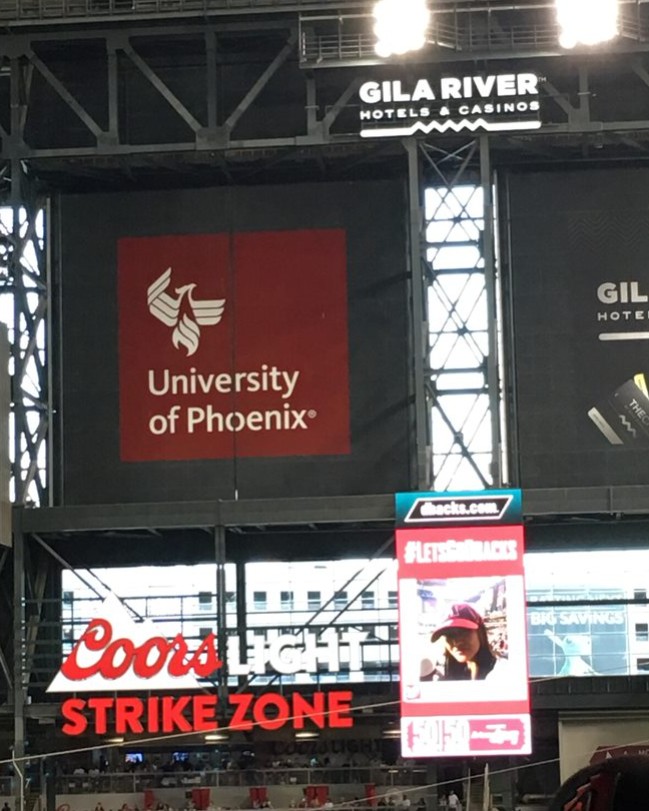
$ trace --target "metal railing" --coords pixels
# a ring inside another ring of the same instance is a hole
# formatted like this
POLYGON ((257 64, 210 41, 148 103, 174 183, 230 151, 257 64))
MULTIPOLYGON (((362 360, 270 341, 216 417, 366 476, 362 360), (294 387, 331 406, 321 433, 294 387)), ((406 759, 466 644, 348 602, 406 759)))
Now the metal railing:
MULTIPOLYGON (((41 21, 53 22, 57 20, 81 20, 92 18, 113 17, 117 18, 208 14, 223 15, 277 12, 296 12, 349 7, 357 7, 364 3, 349 0, 247 0, 0 0, 0 19, 26 23, 41 21)), ((368 0, 364 4, 369 8, 371 4, 368 0)))
MULTIPOLYGON (((558 53, 559 28, 557 24, 554 2, 520 2, 515 5, 501 0, 477 1, 463 0, 437 0, 427 35, 427 48, 434 49, 438 58, 448 54, 465 54, 476 53, 509 56, 517 54, 558 53)), ((382 62, 374 52, 375 39, 369 15, 340 13, 336 15, 301 15, 300 60, 303 65, 316 67, 357 61, 382 62)), ((619 19, 619 37, 617 42, 626 48, 630 40, 644 42, 649 36, 649 17, 641 2, 622 3, 619 19)), ((615 48, 615 42, 608 47, 615 48)))
POLYGON ((427 772, 422 768, 402 768, 383 766, 362 767, 297 768, 212 770, 173 772, 168 771, 61 775, 56 777, 55 788, 57 794, 140 793, 148 789, 207 787, 219 788, 228 787, 271 786, 302 786, 314 784, 356 784, 361 785, 372 783, 378 786, 391 787, 425 785, 427 772))

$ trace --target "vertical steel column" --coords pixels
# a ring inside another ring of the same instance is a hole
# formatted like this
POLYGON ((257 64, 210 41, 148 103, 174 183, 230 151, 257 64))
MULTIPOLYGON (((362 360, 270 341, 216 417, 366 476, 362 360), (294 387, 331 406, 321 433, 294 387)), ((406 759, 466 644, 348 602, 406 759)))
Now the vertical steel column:
POLYGON ((110 143, 117 144, 119 141, 119 96, 118 57, 117 49, 113 41, 107 40, 106 44, 107 50, 107 69, 108 91, 108 139, 110 143))
MULTIPOLYGON (((22 474, 22 441, 26 428, 25 411, 18 405, 22 403, 21 389, 23 374, 23 365, 20 344, 23 289, 19 247, 21 243, 20 230, 20 210, 24 200, 23 189, 23 172, 20 159, 14 156, 10 163, 11 194, 10 199, 12 214, 11 238, 7 253, 7 266, 13 299, 13 334, 11 338, 11 347, 13 363, 12 378, 13 422, 13 457, 14 503, 22 506, 26 489, 22 474)), ((12 57, 10 64, 10 100, 11 104, 10 139, 11 145, 14 150, 19 146, 23 136, 23 117, 22 112, 24 101, 22 64, 20 58, 12 57)))
POLYGON ((494 486, 500 479, 500 424, 498 358, 498 331, 492 185, 488 140, 474 139, 446 149, 435 143, 420 142, 425 189, 424 195, 425 237, 427 280, 426 297, 429 331, 429 363, 426 374, 430 400, 432 477, 434 489, 478 489, 494 486))
POLYGON ((484 226, 482 234, 482 253, 484 264, 484 275, 488 317, 488 351, 486 372, 491 420, 492 445, 493 451, 491 466, 492 485, 498 487, 502 485, 502 453, 500 407, 501 397, 499 367, 499 326, 495 252, 493 181, 490 158, 489 137, 483 134, 480 138, 480 177, 483 195, 484 217, 484 226))
POLYGON ((217 633, 217 643, 219 655, 224 663, 218 672, 218 682, 219 703, 223 709, 227 704, 228 672, 226 652, 227 648, 227 621, 226 617, 227 603, 226 580, 225 576, 226 554, 225 529, 224 525, 216 525, 214 529, 214 545, 216 569, 216 605, 217 615, 216 619, 217 633))
MULTIPOLYGON (((237 625, 237 633, 239 640, 239 646, 240 656, 245 657, 247 648, 247 612, 246 589, 246 570, 244 562, 238 561, 236 564, 236 603, 237 625)), ((241 676, 240 684, 244 683, 245 679, 241 676)))
POLYGON ((218 121, 217 86, 217 73, 218 69, 217 60, 217 43, 215 31, 210 30, 205 33, 206 51, 207 89, 207 109, 208 131, 211 135, 215 135, 217 130, 218 121))
MULTIPOLYGON (((13 296, 13 323, 12 356, 13 360, 12 399, 14 404, 13 423, 14 434, 13 439, 13 459, 14 503, 20 505, 24 503, 26 484, 22 472, 22 441, 27 429, 24 410, 18 404, 22 402, 21 385, 24 373, 21 349, 21 331, 23 311, 22 304, 24 293, 18 246, 21 242, 20 233, 20 211, 23 200, 22 182, 23 174, 20 160, 14 157, 11 162, 11 178, 12 244, 9 252, 8 263, 13 296)), ((16 73, 15 69, 12 73, 12 83, 16 73)))
POLYGON ((424 290, 425 286, 422 256, 422 235, 423 219, 421 198, 422 190, 418 142, 414 139, 407 139, 405 143, 408 161, 409 240, 410 256, 410 299, 409 303, 411 352, 410 398, 414 405, 414 431, 415 453, 411 468, 411 487, 421 491, 430 488, 429 441, 429 418, 425 384, 427 363, 427 342, 426 309, 424 290))
POLYGON ((54 390, 53 379, 54 369, 51 360, 53 341, 53 327, 51 314, 53 310, 52 291, 52 240, 50 231, 52 222, 52 212, 51 199, 48 198, 45 205, 43 227, 44 231, 45 291, 44 290, 46 313, 45 336, 45 369, 46 381, 45 400, 47 412, 46 450, 45 471, 46 499, 41 506, 54 506, 54 489, 52 485, 54 466, 53 405, 53 394, 54 390))
MULTIPOLYGON (((25 580, 24 576, 25 560, 21 510, 17 510, 14 519, 13 552, 13 631, 14 635, 13 654, 13 697, 14 726, 13 757, 18 760, 25 755, 25 714, 26 696, 23 663, 24 659, 25 607, 25 580)), ((20 770, 24 773, 24 763, 18 763, 20 770)), ((22 781, 22 774, 16 774, 17 779, 22 781)), ((21 806, 17 811, 23 811, 21 806)))
POLYGON ((26 118, 32 67, 19 56, 10 59, 10 87, 11 127, 9 137, 5 140, 6 150, 10 156, 9 165, 10 193, 8 201, 10 210, 4 208, 0 222, 0 262, 4 265, 0 293, 11 296, 11 314, 6 309, 11 342, 13 411, 11 419, 12 441, 12 473, 13 499, 18 504, 27 503, 39 506, 47 504, 49 496, 48 461, 48 436, 51 419, 51 406, 47 364, 47 327, 49 320, 49 267, 43 207, 28 176, 23 160, 18 156, 24 147, 23 137, 26 118))

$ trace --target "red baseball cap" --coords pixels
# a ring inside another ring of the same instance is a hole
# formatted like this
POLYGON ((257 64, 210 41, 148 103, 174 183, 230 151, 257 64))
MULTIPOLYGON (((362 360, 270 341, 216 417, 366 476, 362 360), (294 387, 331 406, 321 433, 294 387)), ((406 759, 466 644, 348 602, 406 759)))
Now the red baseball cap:
POLYGON ((483 620, 479 613, 472 607, 467 604, 454 604, 445 620, 432 634, 431 641, 435 641, 449 629, 457 628, 471 630, 476 630, 483 625, 483 620))

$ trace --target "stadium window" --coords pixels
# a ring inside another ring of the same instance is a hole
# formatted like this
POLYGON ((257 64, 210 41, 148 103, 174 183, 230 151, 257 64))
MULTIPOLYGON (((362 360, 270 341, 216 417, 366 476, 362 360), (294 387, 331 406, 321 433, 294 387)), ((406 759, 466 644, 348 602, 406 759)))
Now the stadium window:
POLYGON ((253 594, 253 604, 254 610, 261 611, 266 610, 267 606, 267 591, 254 591, 253 594))
POLYGON ((649 672, 649 659, 645 658, 638 658, 636 664, 638 672, 649 672))
POLYGON ((307 594, 307 603, 308 609, 313 610, 318 610, 321 606, 321 591, 308 591, 307 594))
POLYGON ((646 601, 647 599, 647 593, 646 589, 636 589, 633 594, 634 594, 633 600, 641 600, 646 601))
POLYGON ((199 592, 198 596, 199 610, 202 611, 208 611, 212 610, 213 606, 213 601, 211 592, 199 592))
POLYGON ((361 597, 361 601, 362 609, 373 609, 375 606, 375 591, 367 590, 362 593, 361 597))
POLYGON ((337 591, 334 595, 334 608, 339 609, 343 609, 347 607, 348 601, 348 595, 347 591, 337 591))
POLYGON ((63 594, 63 602, 66 603, 72 603, 73 601, 73 592, 71 591, 64 591, 63 594))
POLYGON ((293 610, 294 606, 294 592, 290 591, 280 591, 280 605, 282 610, 293 610))
POLYGON ((635 623, 635 638, 637 642, 649 642, 649 624, 645 623, 635 623))
POLYGON ((389 591, 388 594, 388 607, 391 608, 396 608, 397 606, 397 592, 395 591, 389 591))
POLYGON ((202 640, 206 638, 213 632, 212 628, 206 627, 203 627, 199 628, 199 638, 202 640))

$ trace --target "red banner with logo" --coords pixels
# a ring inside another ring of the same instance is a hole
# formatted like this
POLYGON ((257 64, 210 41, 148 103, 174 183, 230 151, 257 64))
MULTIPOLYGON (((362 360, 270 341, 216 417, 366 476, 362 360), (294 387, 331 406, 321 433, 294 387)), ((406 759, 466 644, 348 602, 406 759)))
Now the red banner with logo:
POLYGON ((496 527, 416 528, 398 529, 396 535, 399 566, 399 628, 400 636, 402 755, 411 757, 510 754, 528 754, 531 745, 523 563, 524 540, 522 526, 500 526, 496 527))
POLYGON ((350 453, 346 262, 346 236, 342 229, 120 238, 118 246, 120 414, 120 446, 122 461, 172 460, 345 454, 350 453))

